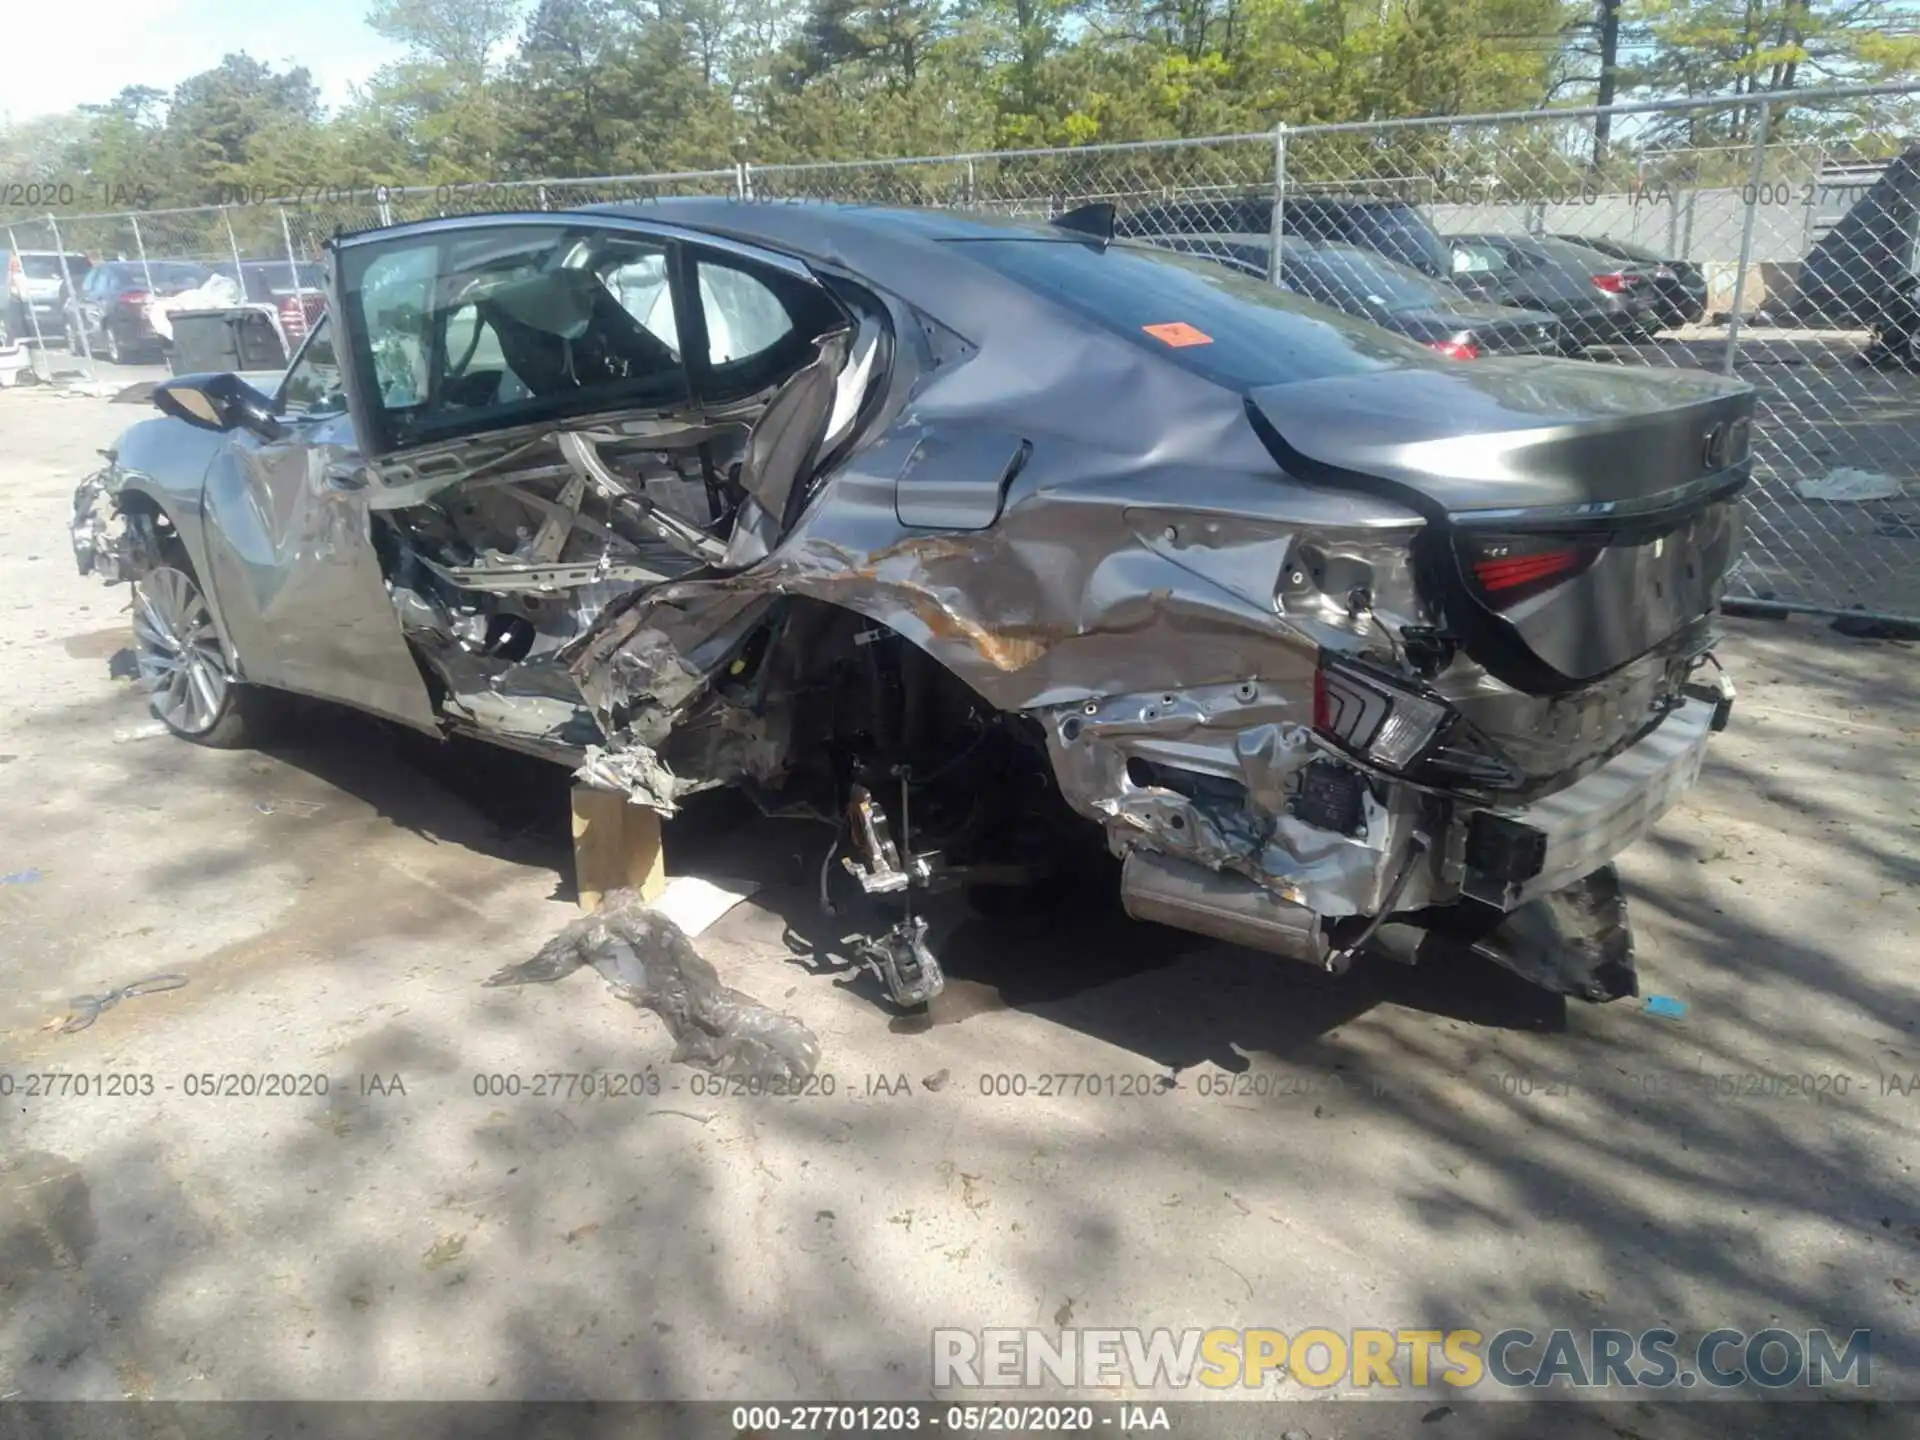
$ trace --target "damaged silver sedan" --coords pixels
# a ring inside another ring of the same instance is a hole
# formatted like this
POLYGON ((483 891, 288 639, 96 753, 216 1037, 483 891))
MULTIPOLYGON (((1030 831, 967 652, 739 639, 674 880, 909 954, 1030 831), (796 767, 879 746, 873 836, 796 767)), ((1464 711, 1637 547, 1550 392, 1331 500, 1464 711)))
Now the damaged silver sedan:
POLYGON ((335 240, 328 311, 283 377, 194 376, 170 380, 75 498, 81 570, 134 584, 138 661, 159 718, 187 740, 238 745, 275 689, 341 701, 427 732, 459 731, 556 760, 662 811, 705 787, 742 786, 772 813, 817 815, 838 827, 822 868, 899 911, 865 952, 900 1004, 927 1002, 943 984, 911 895, 962 884, 984 909, 1059 891, 1089 853, 1115 857, 1129 914, 1341 971, 1364 946, 1412 935, 1416 958, 1467 945, 1552 990, 1602 1001, 1637 990, 1614 859, 1692 784, 1733 693, 1711 656, 1713 615, 1738 542, 1753 394, 1731 379, 1522 357, 1466 363, 1193 258, 1113 240, 1110 211, 1034 225, 920 211, 680 200, 422 222, 335 240))

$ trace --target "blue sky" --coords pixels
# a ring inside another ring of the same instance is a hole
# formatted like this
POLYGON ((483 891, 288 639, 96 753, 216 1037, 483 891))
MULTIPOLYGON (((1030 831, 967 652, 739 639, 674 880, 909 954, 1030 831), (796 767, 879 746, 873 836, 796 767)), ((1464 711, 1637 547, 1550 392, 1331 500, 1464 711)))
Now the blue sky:
POLYGON ((143 83, 167 90, 189 75, 217 64, 222 55, 240 49, 280 69, 295 64, 307 66, 330 106, 347 100, 349 88, 398 55, 398 49, 374 34, 363 22, 368 0, 83 0, 83 21, 76 26, 73 6, 46 0, 0 0, 6 11, 6 48, 14 60, 32 57, 32 64, 8 64, 5 84, 0 86, 0 118, 18 120, 108 100, 125 86, 143 83))

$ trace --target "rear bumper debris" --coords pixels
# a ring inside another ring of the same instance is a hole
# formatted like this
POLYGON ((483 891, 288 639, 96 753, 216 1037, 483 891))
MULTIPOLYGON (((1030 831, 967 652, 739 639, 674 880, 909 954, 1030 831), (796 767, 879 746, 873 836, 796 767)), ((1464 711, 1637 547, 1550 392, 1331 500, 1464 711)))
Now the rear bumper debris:
POLYGON ((1687 698, 1641 740, 1573 784, 1522 808, 1476 813, 1469 822, 1469 866, 1474 858, 1473 841, 1496 833, 1502 837, 1501 858, 1529 858, 1533 863, 1470 868, 1461 888, 1466 895, 1508 911, 1580 881, 1645 835, 1698 778, 1720 707, 1700 698, 1687 698))
POLYGON ((1715 685, 1693 684, 1654 728, 1611 759, 1560 790, 1525 805, 1498 809, 1353 767, 1330 755, 1273 686, 1259 682, 1061 707, 1045 717, 1057 777, 1071 804, 1105 826, 1110 849, 1123 858, 1122 897, 1129 914, 1338 971, 1390 915, 1468 947, 1554 992, 1602 1001, 1636 993, 1631 936, 1611 859, 1647 834, 1697 778, 1711 737, 1731 707, 1731 684, 1718 676, 1715 685), (1351 783, 1356 803, 1345 815, 1321 802, 1318 783, 1328 771, 1351 783))

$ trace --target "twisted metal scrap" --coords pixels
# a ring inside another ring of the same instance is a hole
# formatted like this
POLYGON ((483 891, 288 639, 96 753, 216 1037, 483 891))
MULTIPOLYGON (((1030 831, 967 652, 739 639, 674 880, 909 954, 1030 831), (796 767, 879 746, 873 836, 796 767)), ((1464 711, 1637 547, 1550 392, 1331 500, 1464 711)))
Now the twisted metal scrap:
POLYGON ((586 965, 598 970, 618 998, 658 1014, 677 1043, 671 1059, 720 1074, 769 1081, 794 1081, 811 1076, 819 1060, 819 1041, 801 1021, 769 1009, 747 995, 723 986, 713 966, 699 955, 689 938, 671 919, 649 908, 634 889, 609 891, 600 910, 571 922, 527 961, 501 969, 483 983, 489 987, 553 982, 586 965))
POLYGON ((113 1007, 126 998, 165 992, 183 987, 189 982, 186 976, 175 974, 161 974, 108 990, 103 994, 74 996, 69 1000, 70 1014, 58 1027, 58 1034, 72 1034, 90 1027, 102 1012, 113 1007))

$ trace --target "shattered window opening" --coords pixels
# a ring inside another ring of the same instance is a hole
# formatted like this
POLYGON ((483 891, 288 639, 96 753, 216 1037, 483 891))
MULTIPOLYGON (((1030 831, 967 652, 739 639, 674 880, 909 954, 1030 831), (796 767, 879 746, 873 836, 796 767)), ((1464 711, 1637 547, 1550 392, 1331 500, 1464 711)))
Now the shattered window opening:
POLYGON ((507 426, 604 410, 612 405, 669 407, 689 398, 689 384, 674 326, 671 304, 660 306, 671 247, 659 242, 601 230, 505 225, 492 229, 347 249, 342 255, 342 292, 355 363, 372 393, 373 454, 507 426), (649 271, 664 278, 650 290, 649 271))
POLYGON ((343 378, 328 321, 323 317, 315 327, 283 382, 276 413, 286 418, 314 418, 345 413, 346 399, 343 378))

